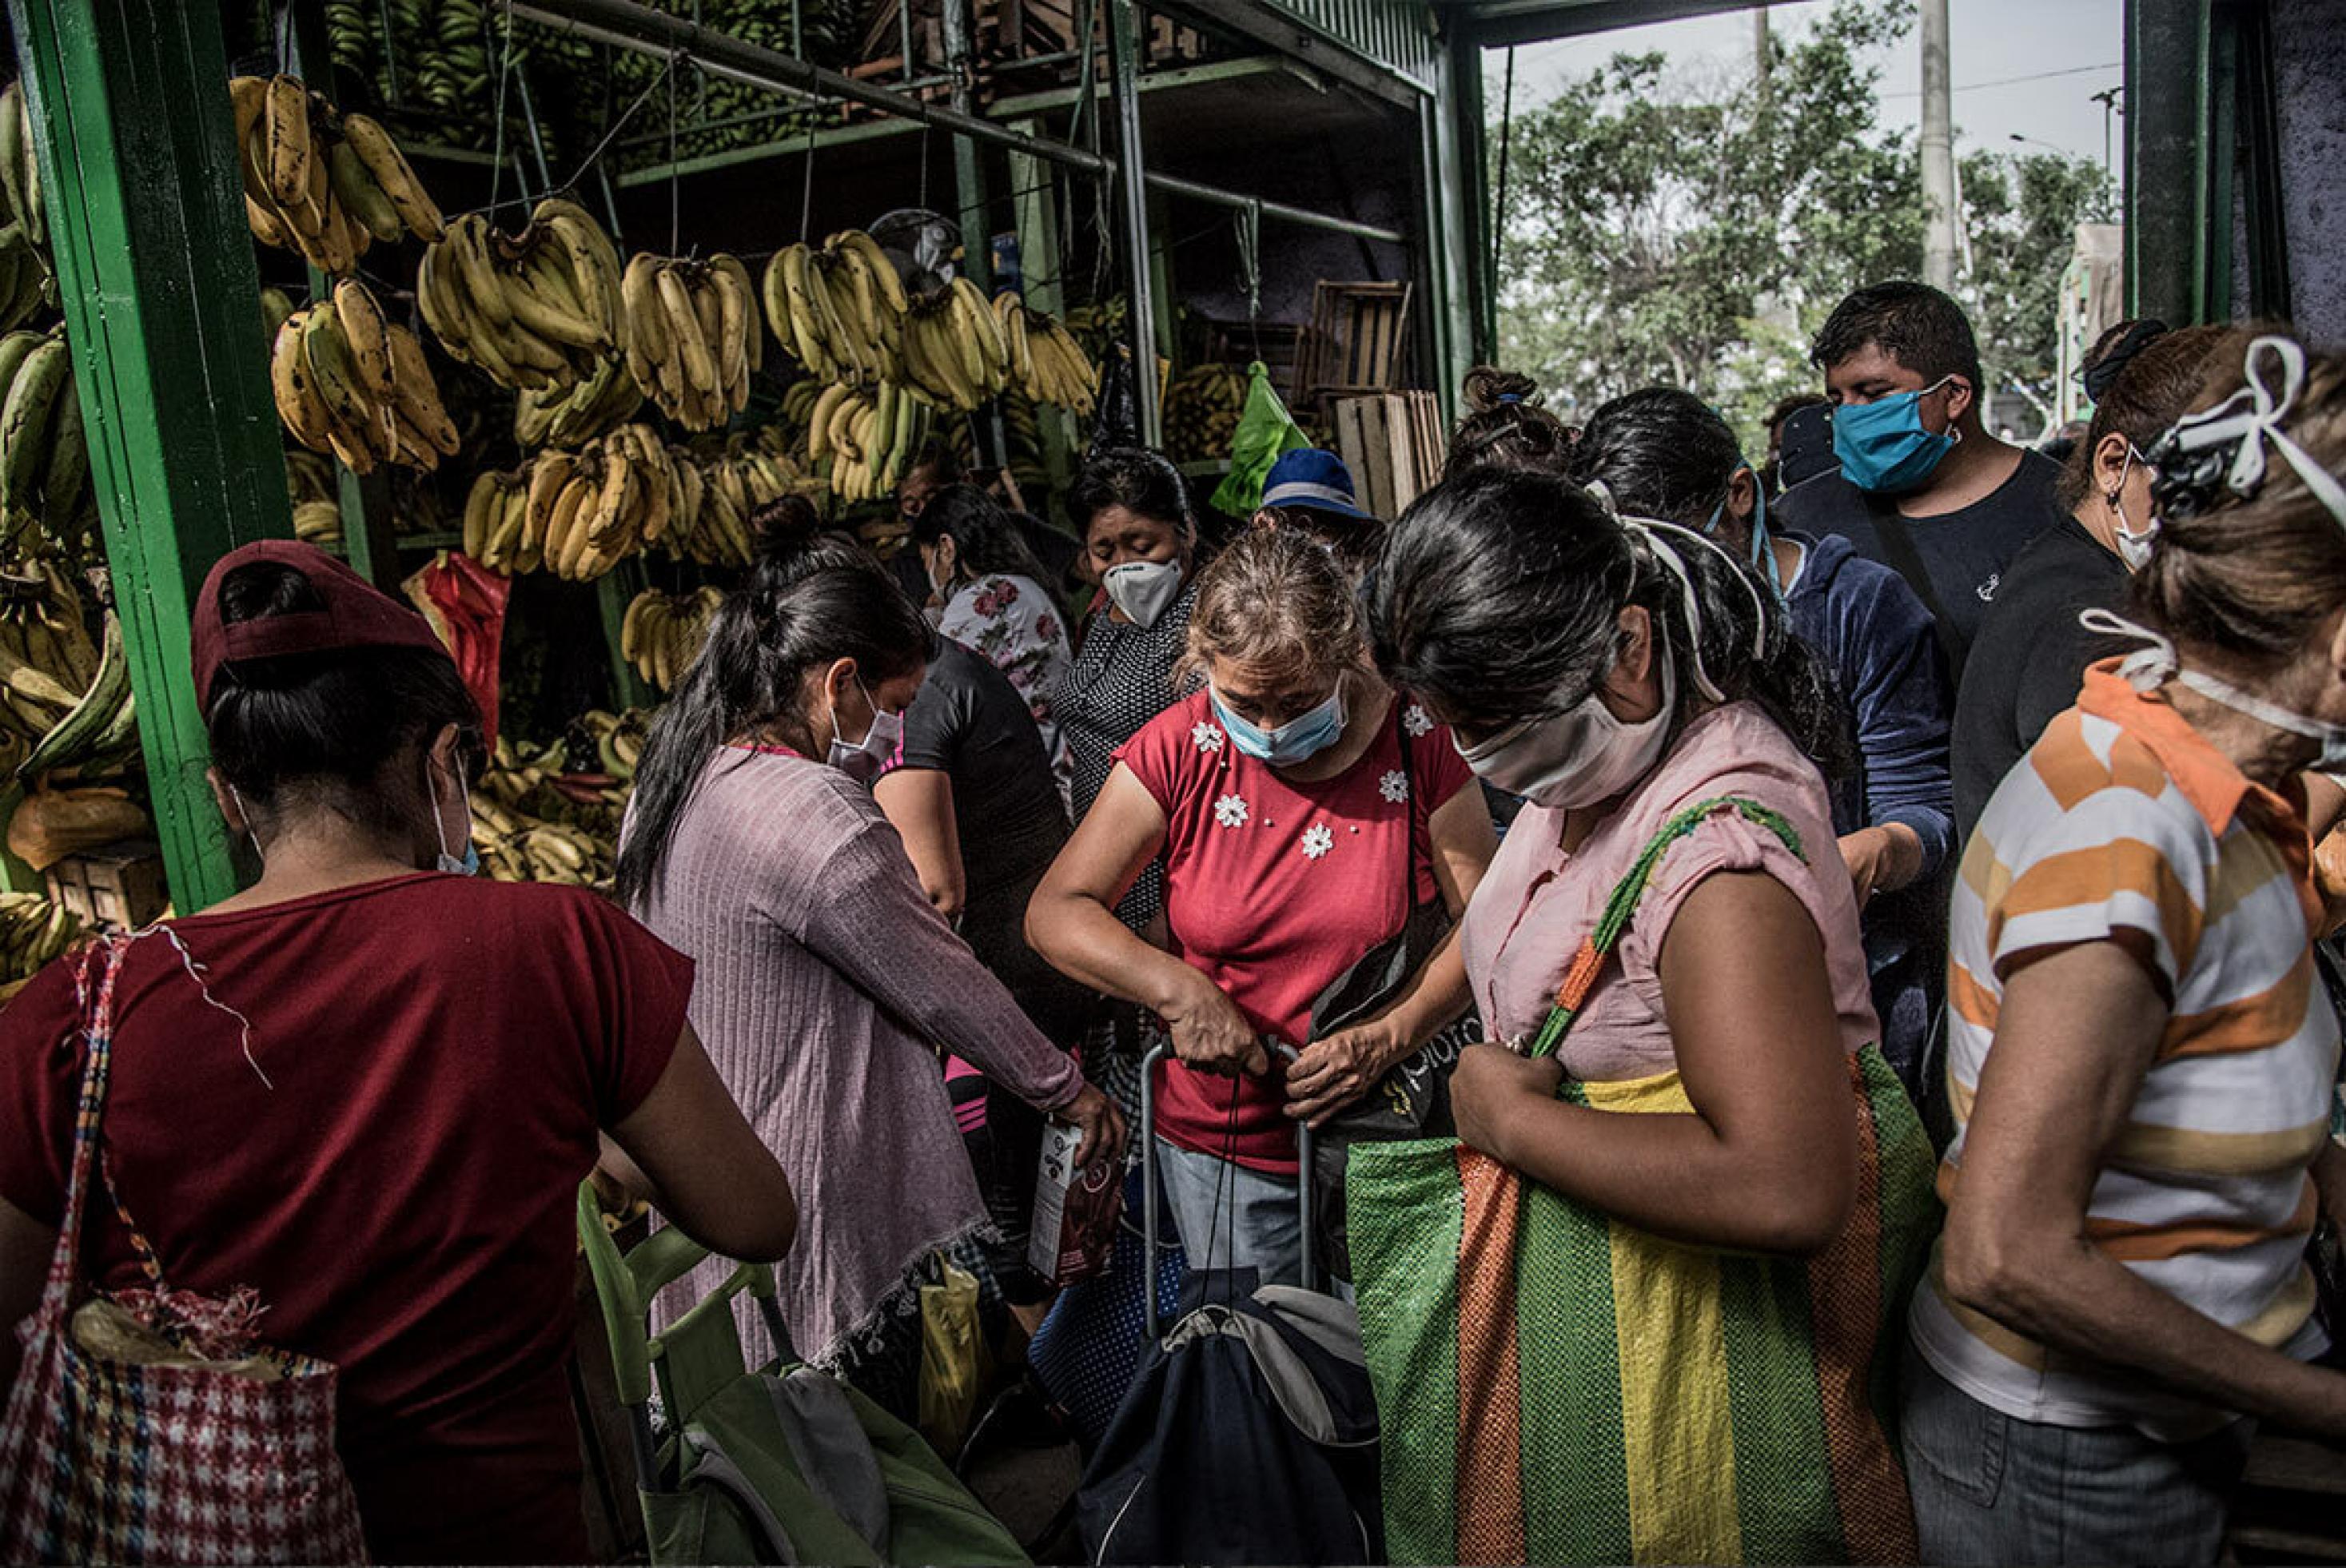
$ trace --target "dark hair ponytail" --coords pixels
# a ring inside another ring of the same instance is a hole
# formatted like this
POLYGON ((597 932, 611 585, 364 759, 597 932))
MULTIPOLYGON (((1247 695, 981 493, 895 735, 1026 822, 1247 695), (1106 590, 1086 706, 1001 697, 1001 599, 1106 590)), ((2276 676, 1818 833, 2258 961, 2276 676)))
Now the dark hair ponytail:
MULTIPOLYGON (((393 767, 452 724, 461 731, 459 762, 469 777, 477 775, 483 754, 480 711, 448 654, 404 647, 361 647, 332 652, 235 661, 222 667, 206 720, 213 764, 248 809, 272 815, 295 807, 321 806, 342 812, 380 836, 407 832, 426 806, 421 768, 393 767)), ((227 573, 219 589, 222 622, 230 625, 325 609, 325 602, 301 572, 280 563, 259 560, 227 573)))
POLYGON ((1370 611, 1372 654, 1390 680, 1425 697, 1454 721, 1494 728, 1553 712, 1600 681, 1618 653, 1617 612, 1633 603, 1649 611, 1683 699, 1700 689, 1686 597, 1688 586, 1662 556, 1666 548, 1683 565, 1701 616, 1700 669, 1729 700, 1753 700, 1831 777, 1851 768, 1855 750, 1846 711, 1819 656, 1791 632, 1779 602, 1754 574, 1724 552, 1683 531, 1632 529, 1581 486, 1550 473, 1488 469, 1450 478, 1421 497, 1394 526, 1372 580, 1370 611))
POLYGON ((852 657, 870 685, 909 674, 926 664, 933 634, 917 608, 871 556, 855 545, 818 534, 778 536, 770 532, 760 542, 761 555, 746 585, 729 595, 713 616, 704 645, 680 686, 653 720, 637 775, 628 832, 617 861, 616 892, 622 905, 640 911, 664 862, 675 830, 712 754, 735 735, 778 727, 803 750, 812 744, 800 706, 804 677, 811 669, 852 657))
POLYGON ((1530 376, 1484 364, 1472 369, 1463 382, 1463 399, 1469 411, 1453 432, 1446 461, 1445 476, 1489 467, 1564 474, 1569 468, 1576 442, 1575 433, 1538 402, 1539 386, 1530 376))
POLYGON ((1706 526, 1719 508, 1737 471, 1744 465, 1739 441, 1723 418, 1696 395, 1676 388, 1655 386, 1633 392, 1603 403, 1585 427, 1575 450, 1572 477, 1581 482, 1602 481, 1624 514, 1656 518, 1699 530, 1706 526))
POLYGON ((957 561, 975 575, 1021 575, 1040 585, 1050 578, 1030 550, 1011 514, 987 493, 974 485, 957 483, 935 493, 911 523, 911 537, 916 545, 932 547, 948 535, 955 543, 957 561))

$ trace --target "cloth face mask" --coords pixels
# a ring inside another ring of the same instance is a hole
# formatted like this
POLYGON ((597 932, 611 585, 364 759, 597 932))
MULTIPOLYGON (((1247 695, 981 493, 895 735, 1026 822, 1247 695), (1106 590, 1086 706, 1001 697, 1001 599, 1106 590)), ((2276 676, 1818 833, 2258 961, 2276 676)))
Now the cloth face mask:
POLYGON ((1933 433, 1922 424, 1919 408, 1922 399, 1940 390, 1953 378, 1948 376, 1931 387, 1882 398, 1866 404, 1845 404, 1832 411, 1833 444, 1846 477, 1861 489, 1872 494, 1899 494, 1924 484, 1958 439, 1954 433, 1933 433))
POLYGON ((1635 722, 1621 720, 1609 710, 1596 689, 1567 712, 1529 720, 1476 746, 1456 748, 1471 770, 1497 789, 1554 809, 1574 809, 1596 804, 1618 795, 1656 766, 1668 741, 1675 703, 1675 675, 1668 658, 1659 658, 1661 705, 1650 718, 1635 722))

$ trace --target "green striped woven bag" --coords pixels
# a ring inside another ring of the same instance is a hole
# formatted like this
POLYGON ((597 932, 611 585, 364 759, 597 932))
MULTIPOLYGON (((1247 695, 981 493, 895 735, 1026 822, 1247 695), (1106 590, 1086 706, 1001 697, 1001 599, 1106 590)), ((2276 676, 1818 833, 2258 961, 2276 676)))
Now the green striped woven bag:
MULTIPOLYGON (((1348 1203, 1363 1336, 1381 1415, 1387 1547, 1392 1563, 1744 1563, 1912 1562, 1917 1543, 1895 1443, 1892 1376, 1904 1307, 1937 1221, 1930 1146, 1909 1100, 1876 1047, 1851 1057, 1849 1080, 1861 1146, 1860 1199, 1841 1237, 1805 1260, 1748 1256, 1668 1243, 1544 1187, 1452 1139, 1357 1146, 1348 1170, 1348 1203)), ((1553 1054, 1589 995, 1662 858, 1705 818, 1732 810, 1802 852, 1791 825, 1759 803, 1732 798, 1704 801, 1674 817, 1644 849, 1576 955, 1532 1054, 1553 1054)), ((1674 1072, 1634 1081, 1563 1085, 1574 1103, 1621 1114, 1689 1114, 1692 1106, 1674 1072)))

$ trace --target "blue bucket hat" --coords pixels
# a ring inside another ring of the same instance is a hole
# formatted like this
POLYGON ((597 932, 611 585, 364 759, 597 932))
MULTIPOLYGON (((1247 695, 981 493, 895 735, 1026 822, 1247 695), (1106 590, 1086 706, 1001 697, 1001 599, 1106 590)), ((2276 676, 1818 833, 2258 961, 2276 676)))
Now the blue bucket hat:
POLYGON ((1300 448, 1280 454, 1268 474, 1260 503, 1263 508, 1300 507, 1366 521, 1376 520, 1357 504, 1354 483, 1345 463, 1332 453, 1312 448, 1300 448))

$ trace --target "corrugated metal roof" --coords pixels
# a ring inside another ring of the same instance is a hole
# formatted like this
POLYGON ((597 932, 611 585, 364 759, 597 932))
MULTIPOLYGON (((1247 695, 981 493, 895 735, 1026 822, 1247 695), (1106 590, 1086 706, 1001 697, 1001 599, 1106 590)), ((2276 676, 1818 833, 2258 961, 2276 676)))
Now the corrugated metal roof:
POLYGON ((1431 0, 1256 0, 1264 9, 1280 13, 1430 91, 1437 81, 1439 51, 1434 9, 1431 0))

